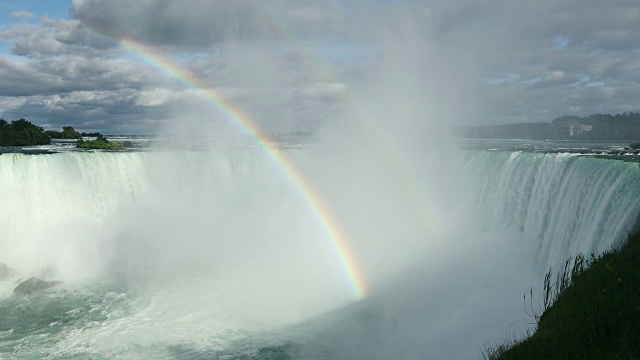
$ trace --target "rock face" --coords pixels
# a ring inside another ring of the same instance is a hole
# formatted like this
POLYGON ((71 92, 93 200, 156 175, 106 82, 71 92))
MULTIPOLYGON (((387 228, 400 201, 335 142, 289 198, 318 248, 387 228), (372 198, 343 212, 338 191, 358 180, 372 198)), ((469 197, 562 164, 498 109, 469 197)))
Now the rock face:
POLYGON ((59 285, 63 283, 62 281, 45 281, 35 277, 31 277, 18 285, 14 290, 14 294, 19 295, 24 295, 39 291, 45 290, 52 287, 59 285))
POLYGON ((9 267, 5 264, 0 263, 0 281, 1 281, 9 277, 10 275, 10 271, 9 267))

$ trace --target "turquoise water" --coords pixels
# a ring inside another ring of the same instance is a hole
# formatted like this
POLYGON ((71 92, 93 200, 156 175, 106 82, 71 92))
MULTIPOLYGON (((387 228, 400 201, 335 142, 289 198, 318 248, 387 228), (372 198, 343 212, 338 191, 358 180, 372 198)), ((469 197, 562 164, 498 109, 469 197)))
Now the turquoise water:
POLYGON ((0 353, 7 357, 26 358, 64 358, 71 355, 79 357, 91 355, 91 352, 84 352, 80 349, 75 349, 71 352, 58 346, 65 338, 73 337, 74 333, 93 327, 99 326, 105 321, 125 316, 129 310, 127 294, 123 292, 115 291, 104 285, 89 287, 78 289, 69 289, 61 286, 56 289, 27 296, 5 296, 0 303, 0 353))
MULTIPOLYGON (((215 358, 240 359, 295 359, 298 351, 293 344, 287 344, 276 334, 246 332, 240 329, 223 331, 211 338, 207 348, 201 342, 185 340, 167 343, 164 339, 137 341, 123 341, 128 332, 135 333, 136 327, 144 327, 159 314, 150 313, 146 319, 141 314, 154 311, 153 299, 120 286, 102 284, 86 284, 75 288, 65 285, 27 296, 6 296, 0 302, 0 352, 2 358, 31 359, 101 359, 124 358, 208 359, 215 358)), ((191 337, 207 337, 207 333, 199 333, 195 326, 191 337)))
POLYGON ((589 151, 566 151, 566 145, 515 144, 475 143, 463 150, 434 150, 415 159, 416 177, 430 212, 438 215, 438 233, 425 226, 416 212, 416 194, 400 187, 396 175, 375 162, 336 167, 313 154, 313 148, 291 150, 292 159, 311 174, 317 189, 337 215, 371 291, 367 299, 356 299, 321 229, 298 192, 259 149, 109 153, 64 152, 34 156, 17 153, 0 155, 0 263, 9 264, 14 273, 0 282, 0 359, 422 359, 477 358, 485 342, 501 342, 506 334, 518 334, 530 325, 522 309, 522 294, 540 281, 545 271, 575 254, 600 251, 620 242, 636 226, 640 210, 640 169, 636 163, 580 155, 589 151), (24 297, 11 294, 19 279, 35 275, 65 283, 24 297))

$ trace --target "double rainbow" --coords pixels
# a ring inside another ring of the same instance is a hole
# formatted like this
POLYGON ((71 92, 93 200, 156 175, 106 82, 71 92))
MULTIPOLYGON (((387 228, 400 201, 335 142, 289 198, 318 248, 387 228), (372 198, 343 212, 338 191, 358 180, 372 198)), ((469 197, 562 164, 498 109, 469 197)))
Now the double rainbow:
POLYGON ((125 49, 153 67, 178 80, 188 87, 194 89, 242 131, 254 139, 281 170, 305 200, 310 211, 315 217, 341 266, 351 290, 357 299, 362 299, 368 294, 365 280, 349 247, 349 243, 341 231, 337 221, 328 207, 311 183, 278 146, 274 146, 274 141, 240 108, 213 88, 167 57, 151 48, 130 40, 122 40, 121 44, 125 49))

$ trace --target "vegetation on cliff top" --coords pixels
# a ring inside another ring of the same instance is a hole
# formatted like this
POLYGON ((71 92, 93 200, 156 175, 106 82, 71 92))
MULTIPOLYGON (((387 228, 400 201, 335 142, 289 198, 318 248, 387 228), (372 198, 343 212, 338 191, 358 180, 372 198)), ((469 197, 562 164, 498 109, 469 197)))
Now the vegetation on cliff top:
POLYGON ((117 151, 120 150, 125 150, 126 148, 122 143, 109 141, 101 134, 99 132, 96 140, 86 140, 80 139, 76 144, 77 148, 92 149, 97 149, 117 151))
POLYGON ((35 125, 24 119, 15 120, 10 123, 0 118, 0 146, 20 146, 43 145, 48 145, 51 141, 50 137, 45 133, 43 128, 35 125))
POLYGON ((51 139, 65 139, 69 140, 74 139, 78 140, 76 144, 77 148, 90 149, 117 150, 126 150, 125 146, 118 142, 110 142, 100 133, 87 134, 78 132, 72 126, 64 126, 61 131, 50 130, 46 131, 41 127, 35 125, 25 119, 15 120, 10 123, 0 118, 0 146, 20 146, 47 145, 51 143, 51 139), (87 136, 96 136, 96 140, 83 140, 82 135, 87 136))
POLYGON ((82 139, 82 135, 72 127, 70 126, 63 126, 61 131, 62 132, 53 130, 47 131, 46 132, 46 133, 50 138, 55 139, 78 139, 76 140, 82 139))
POLYGON ((525 339, 508 341, 503 345, 489 346, 483 354, 484 359, 498 360, 523 359, 640 359, 640 232, 629 236, 625 245, 586 260, 579 256, 572 262, 568 262, 563 272, 557 278, 555 283, 551 283, 551 273, 547 274, 544 286, 545 290, 539 311, 530 311, 534 304, 530 301, 527 307, 538 323, 535 332, 525 339))

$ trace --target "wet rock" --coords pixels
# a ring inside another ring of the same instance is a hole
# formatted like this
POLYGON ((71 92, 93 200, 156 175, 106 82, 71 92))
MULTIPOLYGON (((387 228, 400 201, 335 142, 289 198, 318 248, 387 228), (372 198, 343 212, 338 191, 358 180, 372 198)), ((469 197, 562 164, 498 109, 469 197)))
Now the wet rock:
POLYGON ((24 295, 33 293, 33 292, 45 290, 63 283, 62 281, 45 281, 35 277, 31 277, 18 285, 14 290, 14 294, 19 295, 24 295))

